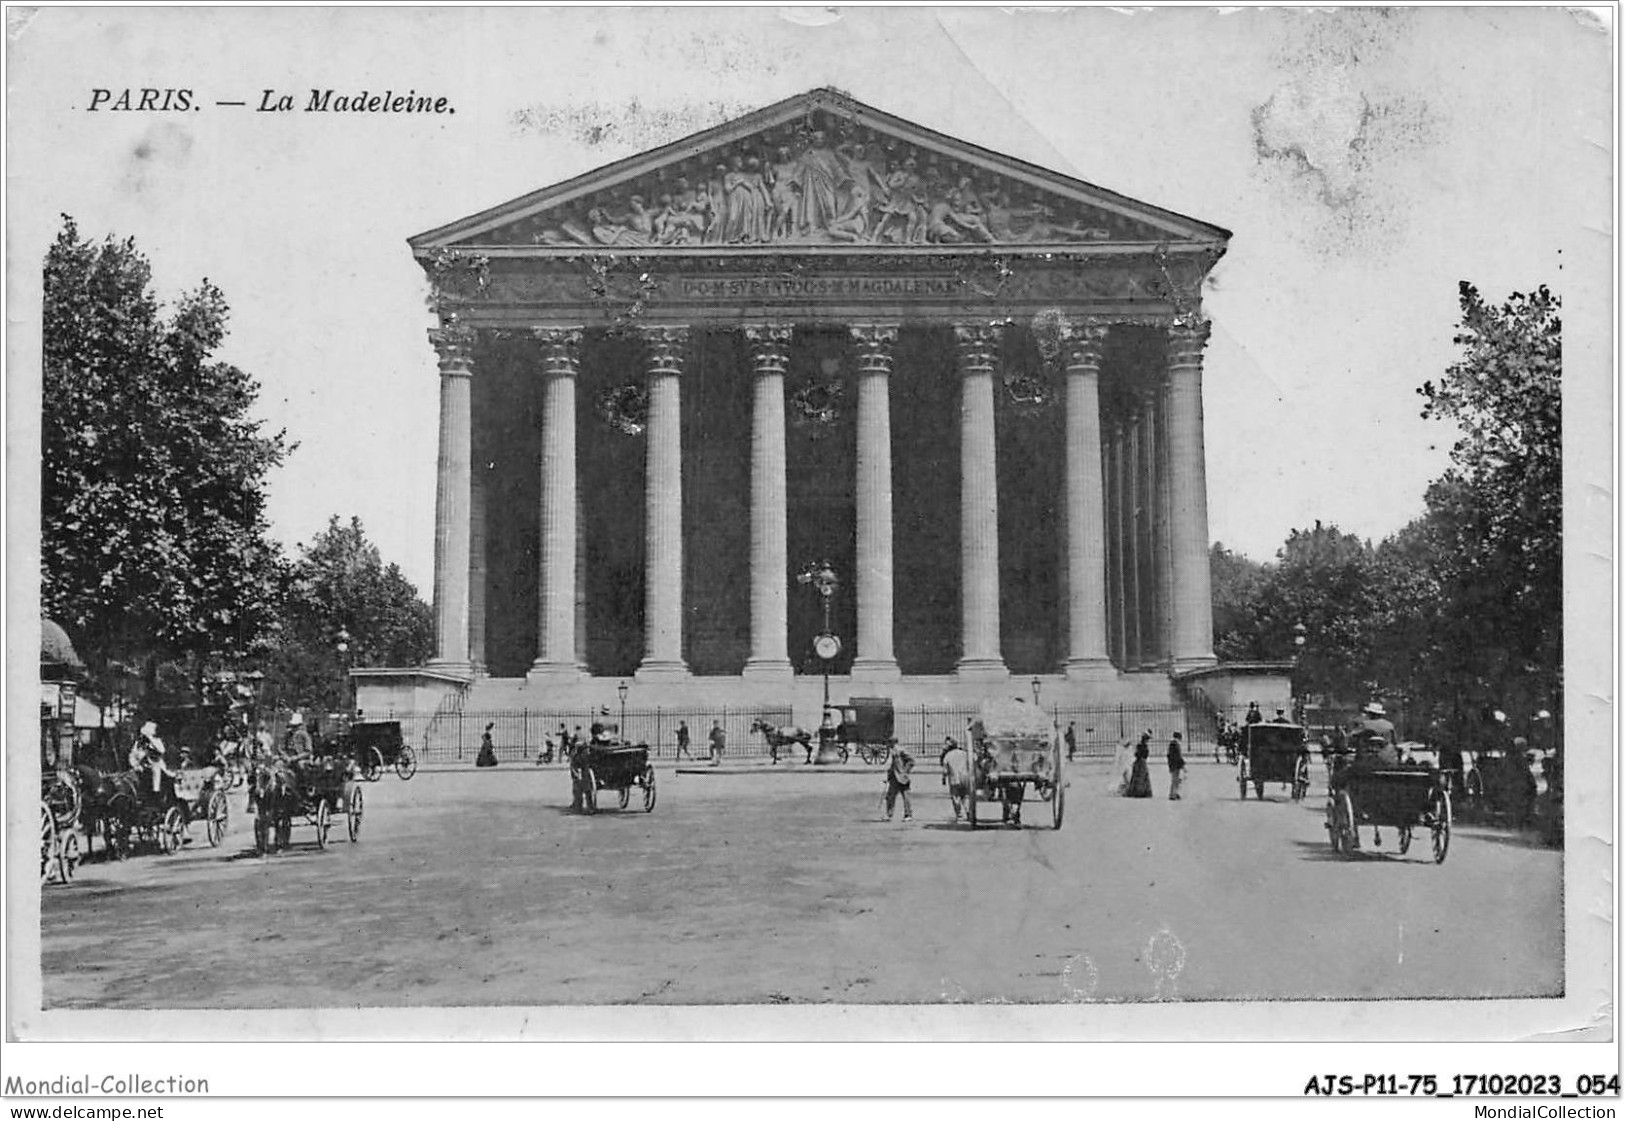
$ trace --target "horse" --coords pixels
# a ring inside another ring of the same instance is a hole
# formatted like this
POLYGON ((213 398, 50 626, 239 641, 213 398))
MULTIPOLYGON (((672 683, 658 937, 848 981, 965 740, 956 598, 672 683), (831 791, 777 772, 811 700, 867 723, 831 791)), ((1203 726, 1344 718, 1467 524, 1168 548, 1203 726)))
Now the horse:
POLYGON ((254 765, 249 778, 251 812, 255 814, 254 834, 257 849, 263 854, 288 845, 291 837, 292 817, 299 802, 298 779, 293 766, 287 762, 273 759, 257 761, 254 765))
POLYGON ((129 769, 117 772, 103 772, 84 763, 73 767, 74 780, 80 792, 79 820, 86 834, 86 856, 90 856, 96 834, 101 833, 108 852, 113 859, 121 859, 128 853, 131 831, 135 825, 149 780, 141 769, 129 769))
POLYGON ((769 746, 773 764, 778 762, 780 748, 787 748, 793 744, 798 744, 805 750, 809 759, 812 751, 812 740, 815 733, 799 726, 776 726, 762 719, 755 719, 751 725, 751 732, 763 732, 769 746))

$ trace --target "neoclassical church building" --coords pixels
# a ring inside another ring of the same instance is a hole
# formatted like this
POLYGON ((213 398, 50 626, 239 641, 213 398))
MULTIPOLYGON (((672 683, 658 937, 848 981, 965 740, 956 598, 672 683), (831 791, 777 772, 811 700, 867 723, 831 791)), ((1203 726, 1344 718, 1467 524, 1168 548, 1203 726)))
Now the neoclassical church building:
POLYGON ((474 708, 598 704, 628 681, 642 704, 779 702, 815 718, 823 673, 834 674, 838 694, 889 695, 914 703, 967 703, 1041 682, 1046 703, 1178 702, 1181 676, 1213 666, 1203 419, 1203 279, 1226 249, 1229 231, 955 139, 821 88, 409 239, 437 294, 440 416, 434 590, 436 657, 425 667, 356 672, 362 707, 426 705, 455 690, 474 708))

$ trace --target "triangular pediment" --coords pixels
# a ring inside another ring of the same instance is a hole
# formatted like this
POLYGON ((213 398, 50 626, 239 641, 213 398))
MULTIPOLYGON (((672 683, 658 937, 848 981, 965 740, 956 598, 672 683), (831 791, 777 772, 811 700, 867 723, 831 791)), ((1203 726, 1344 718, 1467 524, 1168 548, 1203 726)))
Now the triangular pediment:
POLYGON ((1177 243, 1212 245, 1221 252, 1230 232, 895 118, 834 90, 818 89, 665 146, 626 159, 410 239, 419 256, 447 248, 474 250, 662 253, 815 246, 862 251, 997 247, 1014 251, 1177 243))

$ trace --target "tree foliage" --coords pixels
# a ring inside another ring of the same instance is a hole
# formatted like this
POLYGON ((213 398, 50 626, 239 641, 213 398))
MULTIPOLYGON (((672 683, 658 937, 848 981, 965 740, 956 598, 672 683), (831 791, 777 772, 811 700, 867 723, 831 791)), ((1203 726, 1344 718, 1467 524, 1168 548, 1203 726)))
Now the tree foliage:
POLYGON ((1426 489, 1425 514, 1374 547, 1329 525, 1293 531, 1273 562, 1258 567, 1218 546, 1212 556, 1216 650, 1227 660, 1284 659, 1294 650, 1293 627, 1303 625, 1306 639, 1296 673, 1298 689, 1351 704, 1375 696, 1403 708, 1418 722, 1436 720, 1475 735, 1495 709, 1527 718, 1543 708, 1560 717, 1562 694, 1561 346, 1560 301, 1544 287, 1493 308, 1465 282, 1461 287, 1460 357, 1439 379, 1420 386, 1424 417, 1454 422, 1460 433, 1447 472, 1426 489))
POLYGON ((299 556, 291 563, 275 650, 266 669, 267 698, 286 704, 336 711, 345 707, 344 680, 349 667, 420 665, 433 652, 433 614, 395 563, 386 565, 357 517, 344 524, 335 514, 326 529, 298 550, 299 556))
POLYGON ((272 619, 279 554, 266 537, 264 485, 288 451, 282 433, 267 435, 250 415, 258 389, 253 379, 234 366, 211 359, 226 335, 228 310, 223 294, 206 280, 165 315, 152 287, 150 265, 131 240, 87 242, 67 216, 44 262, 42 449, 42 612, 70 626, 93 669, 116 659, 135 661, 238 654, 250 649, 272 619))

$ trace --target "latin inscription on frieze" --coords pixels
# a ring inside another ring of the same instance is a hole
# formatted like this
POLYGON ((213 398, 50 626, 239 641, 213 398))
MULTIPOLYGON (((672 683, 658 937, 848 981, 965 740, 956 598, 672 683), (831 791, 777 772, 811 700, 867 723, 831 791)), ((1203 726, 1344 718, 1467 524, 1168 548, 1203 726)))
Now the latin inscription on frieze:
POLYGON ((953 296, 963 294, 964 282, 958 277, 928 276, 848 276, 844 277, 757 277, 679 278, 666 285, 666 295, 685 300, 749 299, 774 299, 816 297, 900 298, 953 296))

